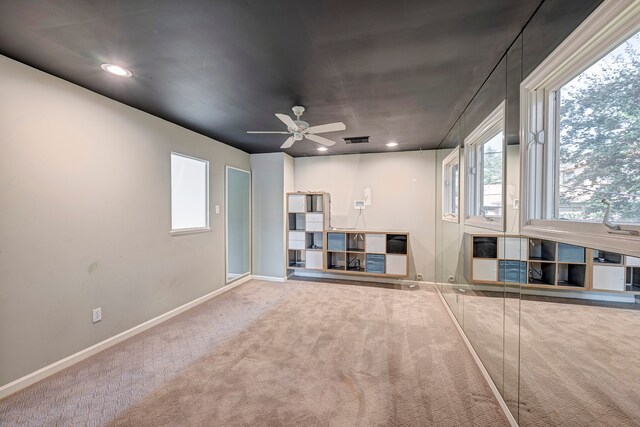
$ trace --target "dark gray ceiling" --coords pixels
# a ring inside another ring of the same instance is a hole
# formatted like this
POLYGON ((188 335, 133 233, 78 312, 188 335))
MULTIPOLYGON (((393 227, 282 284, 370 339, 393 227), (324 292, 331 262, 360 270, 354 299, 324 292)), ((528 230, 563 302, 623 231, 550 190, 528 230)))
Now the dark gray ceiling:
MULTIPOLYGON (((398 141, 400 150, 436 148, 541 1, 537 0, 235 0, 206 1, 202 0, 41 0, 0 0, 0 53, 144 111, 252 153, 278 151, 286 135, 246 135, 245 130, 283 130, 274 112, 291 113, 290 107, 299 103, 308 109, 302 118, 314 125, 343 120, 348 130, 324 135, 338 141, 329 153, 380 152, 388 141, 398 141), (99 69, 104 61, 127 66, 135 77, 122 80, 99 69), (371 143, 364 145, 345 145, 341 137, 371 135, 371 143)), ((316 144, 303 140, 286 151, 293 156, 317 155, 316 144)))

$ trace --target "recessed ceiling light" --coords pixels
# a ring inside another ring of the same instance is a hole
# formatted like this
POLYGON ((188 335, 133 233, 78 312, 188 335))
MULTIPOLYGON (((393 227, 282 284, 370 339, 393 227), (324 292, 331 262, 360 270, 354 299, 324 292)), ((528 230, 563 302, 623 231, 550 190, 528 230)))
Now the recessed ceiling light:
POLYGON ((100 65, 103 70, 118 76, 125 77, 130 77, 133 75, 130 71, 123 67, 118 65, 112 64, 105 64, 107 63, 100 65))
POLYGON ((323 146, 324 147, 320 147, 316 150, 323 152, 328 151, 328 148, 323 146))
POLYGON ((385 145, 388 147, 394 147, 398 146, 398 143, 396 142, 390 142, 385 145))

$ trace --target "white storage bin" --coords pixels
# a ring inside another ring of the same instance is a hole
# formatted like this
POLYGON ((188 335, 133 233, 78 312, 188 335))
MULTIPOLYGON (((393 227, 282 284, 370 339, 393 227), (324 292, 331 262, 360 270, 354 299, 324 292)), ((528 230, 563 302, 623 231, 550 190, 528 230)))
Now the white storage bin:
POLYGON ((613 266, 593 265, 593 289, 600 290, 625 291, 625 268, 621 266, 613 266))
POLYGON ((305 206, 305 194, 297 195, 299 194, 292 194, 288 196, 288 213, 306 213, 305 206))
POLYGON ((515 237, 499 237, 497 241, 498 249, 498 259, 521 260, 528 260, 528 239, 515 237))
POLYGON ((306 250, 306 269, 322 269, 323 255, 322 251, 310 250, 306 250))
POLYGON ((290 231, 288 238, 288 249, 305 249, 305 231, 290 231))
POLYGON ((315 213, 307 213, 306 216, 306 231, 323 231, 323 215, 315 213))
POLYGON ((497 268, 498 262, 493 259, 473 259, 473 274, 472 281, 498 281, 497 272, 497 268))
POLYGON ((365 249, 367 253, 378 253, 382 254, 386 253, 386 234, 365 234, 365 249))
POLYGON ((391 255, 386 255, 386 274, 392 275, 396 275, 405 276, 407 273, 407 255, 393 255, 389 254, 391 255))

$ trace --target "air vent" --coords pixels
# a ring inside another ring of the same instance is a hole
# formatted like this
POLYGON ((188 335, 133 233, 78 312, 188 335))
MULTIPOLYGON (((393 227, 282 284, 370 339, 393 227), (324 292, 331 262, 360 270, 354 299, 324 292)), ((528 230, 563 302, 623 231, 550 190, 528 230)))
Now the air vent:
POLYGON ((353 137, 343 138, 347 145, 348 144, 354 144, 369 143, 369 136, 362 136, 358 137, 353 137))

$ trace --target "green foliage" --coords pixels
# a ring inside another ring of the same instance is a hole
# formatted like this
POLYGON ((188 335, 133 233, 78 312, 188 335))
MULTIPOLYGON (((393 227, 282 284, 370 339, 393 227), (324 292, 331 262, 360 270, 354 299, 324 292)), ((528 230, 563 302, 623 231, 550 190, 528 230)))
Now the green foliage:
POLYGON ((605 208, 601 201, 605 197, 612 202, 612 215, 614 219, 629 222, 640 222, 640 54, 632 43, 627 43, 622 51, 604 58, 593 69, 589 70, 562 88, 560 108, 560 159, 561 169, 560 196, 561 216, 573 219, 602 220, 605 208))

